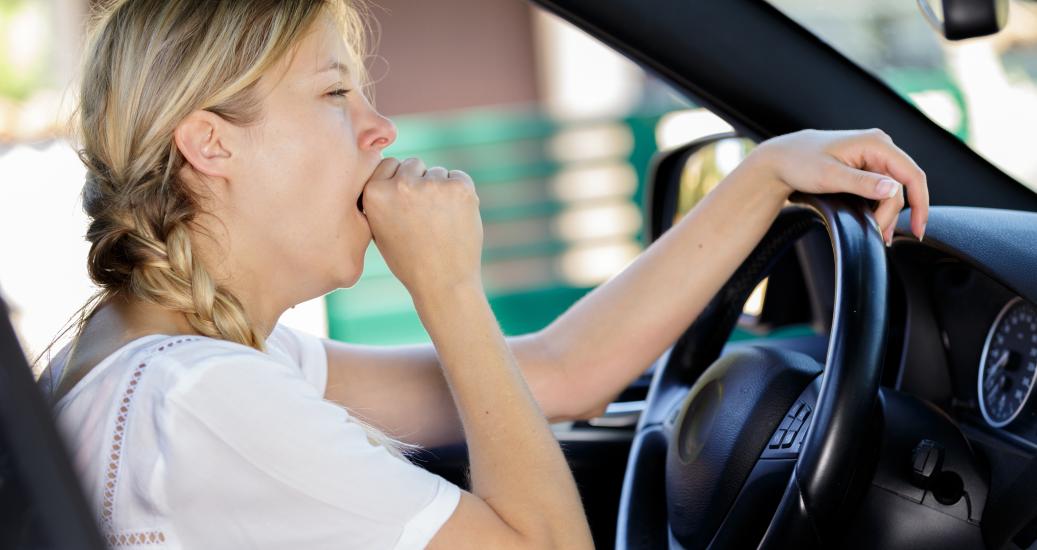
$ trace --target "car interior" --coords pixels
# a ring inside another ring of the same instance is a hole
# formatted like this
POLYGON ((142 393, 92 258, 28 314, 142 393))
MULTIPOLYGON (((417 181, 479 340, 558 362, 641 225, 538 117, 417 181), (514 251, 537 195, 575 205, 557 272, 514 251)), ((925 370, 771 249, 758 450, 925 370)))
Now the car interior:
MULTIPOLYGON (((534 4, 568 21, 673 86, 675 90, 727 121, 736 132, 707 137, 655 156, 643 202, 647 240, 655 240, 682 216, 681 181, 684 167, 702 151, 733 136, 754 143, 802 129, 881 128, 926 171, 932 206, 924 242, 911 236, 906 212, 890 248, 883 245, 864 201, 845 196, 795 197, 748 259, 683 335, 598 418, 552 426, 575 474, 597 548, 1037 548, 1037 397, 1030 397, 1037 366, 1037 194, 942 129, 892 89, 771 4, 755 0, 658 0, 649 6, 636 0, 534 0, 534 4), (766 302, 757 316, 746 316, 741 307, 766 277, 766 302)), ((103 548, 90 511, 4 310, 0 313, 0 548, 103 548)), ((1003 22, 1003 1, 946 0, 942 14, 924 13, 949 39, 995 32, 1003 22)), ((466 448, 456 445, 419 452, 414 461, 462 486, 466 485, 466 448)))

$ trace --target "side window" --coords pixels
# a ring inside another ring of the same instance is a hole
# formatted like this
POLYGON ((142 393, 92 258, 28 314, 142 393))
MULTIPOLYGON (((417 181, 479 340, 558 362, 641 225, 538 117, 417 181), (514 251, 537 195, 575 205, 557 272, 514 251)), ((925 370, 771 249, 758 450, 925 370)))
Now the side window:
MULTIPOLYGON (((732 128, 706 110, 699 108, 594 39, 521 0, 458 0, 447 6, 437 3, 382 0, 372 13, 381 28, 375 54, 369 61, 375 103, 398 124, 399 140, 385 153, 396 157, 419 156, 429 164, 467 170, 477 182, 485 227, 484 280, 490 301, 506 334, 519 334, 541 329, 587 292, 622 270, 644 247, 642 204, 651 157, 657 152, 732 128), (469 30, 462 36, 440 32, 459 25, 469 30)), ((25 33, 17 48, 0 47, 0 228, 8 234, 27 234, 34 238, 0 240, 0 293, 11 306, 13 322, 29 356, 40 353, 93 291, 83 262, 88 246, 82 237, 86 222, 79 195, 85 172, 62 125, 75 92, 72 83, 81 37, 68 29, 79 29, 85 13, 77 0, 17 1, 0 14, 0 31, 14 20, 25 33), (52 27, 60 32, 27 32, 52 27)), ((353 288, 340 290, 287 311, 280 321, 315 334, 358 343, 389 344, 428 341, 408 296, 371 245, 363 277, 353 288)), ((734 149, 720 148, 711 167, 702 165, 688 208, 715 183, 734 149)))
MULTIPOLYGON (((644 74, 637 66, 555 17, 523 6, 530 24, 525 38, 498 39, 475 47, 510 60, 508 67, 523 66, 507 48, 530 47, 529 74, 539 85, 525 100, 498 105, 475 104, 445 111, 414 106, 415 102, 430 104, 433 98, 407 98, 393 89, 392 73, 377 82, 374 94, 380 109, 396 121, 400 137, 385 155, 422 158, 428 164, 466 170, 476 182, 484 228, 483 278, 489 300, 506 335, 538 331, 594 287, 621 271, 644 247, 642 205, 650 159, 658 150, 731 128, 706 110, 692 106, 662 83, 644 74)), ((368 250, 364 275, 353 288, 336 291, 326 297, 329 336, 356 343, 389 344, 428 341, 404 287, 394 279, 373 244, 368 250)), ((727 169, 725 162, 737 162, 730 147, 721 147, 709 168, 703 165, 700 177, 712 182, 699 184, 698 193, 707 193, 719 168, 727 169)), ((381 47, 387 59, 408 37, 394 35, 394 25, 405 25, 390 18, 382 20, 381 47)), ((482 80, 515 78, 495 63, 482 68, 482 80)), ((480 59, 466 58, 466 65, 457 67, 462 74, 480 70, 480 59)), ((487 13, 483 25, 496 26, 496 17, 487 13)))

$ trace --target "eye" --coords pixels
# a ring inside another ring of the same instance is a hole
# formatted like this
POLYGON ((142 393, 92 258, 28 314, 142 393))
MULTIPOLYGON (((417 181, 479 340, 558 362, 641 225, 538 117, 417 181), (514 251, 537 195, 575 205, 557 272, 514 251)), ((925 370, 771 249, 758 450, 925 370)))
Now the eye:
POLYGON ((352 90, 348 89, 337 89, 327 93, 327 95, 338 97, 344 97, 352 90))

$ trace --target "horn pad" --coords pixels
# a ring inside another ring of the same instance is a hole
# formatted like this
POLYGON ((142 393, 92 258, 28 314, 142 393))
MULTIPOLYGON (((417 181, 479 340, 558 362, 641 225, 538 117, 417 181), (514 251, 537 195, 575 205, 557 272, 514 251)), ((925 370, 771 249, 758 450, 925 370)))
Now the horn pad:
POLYGON ((809 356, 797 352, 760 347, 747 347, 726 353, 704 372, 686 397, 674 426, 666 462, 666 490, 669 503, 670 527, 675 538, 686 548, 706 548, 718 530, 769 440, 782 419, 809 383, 821 373, 823 366, 809 356))

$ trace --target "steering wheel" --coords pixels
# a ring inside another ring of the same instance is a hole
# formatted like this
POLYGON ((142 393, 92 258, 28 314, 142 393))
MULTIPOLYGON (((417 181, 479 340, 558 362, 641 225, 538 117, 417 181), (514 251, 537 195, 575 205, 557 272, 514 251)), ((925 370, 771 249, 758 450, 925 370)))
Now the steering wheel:
POLYGON ((622 550, 646 548, 787 548, 832 547, 841 543, 841 523, 862 494, 853 476, 867 477, 870 431, 876 426, 876 408, 885 340, 887 284, 885 246, 866 202, 847 195, 793 196, 793 205, 784 209, 760 243, 663 359, 654 375, 631 448, 620 501, 616 548, 622 550), (836 259, 834 308, 825 365, 799 352, 747 345, 719 356, 750 293, 800 237, 819 226, 826 230, 836 259))

